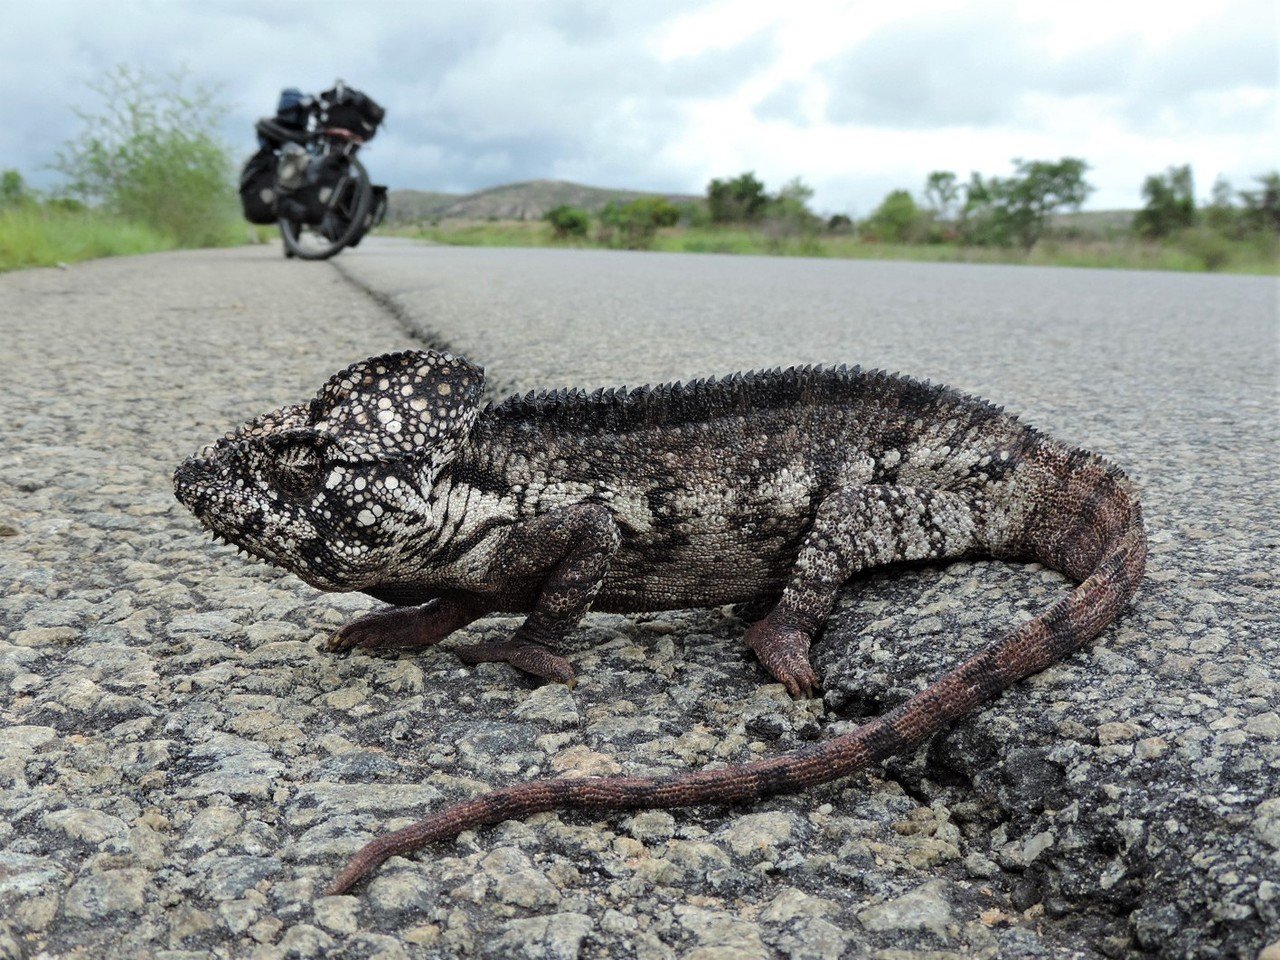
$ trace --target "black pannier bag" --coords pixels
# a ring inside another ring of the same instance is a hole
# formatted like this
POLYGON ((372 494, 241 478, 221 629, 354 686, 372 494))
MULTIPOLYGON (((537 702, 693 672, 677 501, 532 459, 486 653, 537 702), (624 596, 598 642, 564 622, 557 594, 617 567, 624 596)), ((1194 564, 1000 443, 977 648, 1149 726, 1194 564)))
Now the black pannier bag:
POLYGON ((276 157, 271 147, 262 147, 250 158, 242 169, 239 186, 239 194, 245 219, 251 223, 264 225, 275 223, 277 219, 276 157))
POLYGON ((340 97, 336 88, 321 94, 322 108, 321 121, 324 126, 347 129, 366 141, 372 139, 385 116, 385 109, 361 92, 351 88, 344 88, 340 97))
MULTIPOLYGON (((294 221, 320 227, 324 235, 340 235, 349 221, 336 214, 330 213, 333 191, 341 186, 347 192, 355 190, 355 184, 344 176, 346 168, 340 157, 308 157, 299 151, 290 154, 287 147, 277 167, 277 180, 280 186, 279 215, 294 221), (293 183, 286 171, 286 167, 300 161, 306 164, 293 183)), ((351 199, 349 195, 332 204, 339 209, 348 206, 351 199)))

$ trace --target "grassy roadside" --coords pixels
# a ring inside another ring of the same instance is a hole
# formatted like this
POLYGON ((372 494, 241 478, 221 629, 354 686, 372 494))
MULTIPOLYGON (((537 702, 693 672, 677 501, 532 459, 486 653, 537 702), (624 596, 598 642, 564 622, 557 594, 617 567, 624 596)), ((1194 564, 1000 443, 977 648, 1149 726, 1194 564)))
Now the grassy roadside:
MULTIPOLYGON (((20 269, 51 266, 104 257, 131 255, 171 250, 184 246, 169 234, 146 225, 110 216, 90 210, 64 210, 51 205, 27 204, 8 208, 0 207, 0 273, 20 269)), ((219 245, 268 242, 275 234, 274 228, 261 228, 240 224, 227 231, 227 237, 219 245)))
POLYGON ((171 249, 178 246, 173 239, 149 227, 86 211, 68 211, 32 204, 0 210, 0 272, 17 269, 53 265, 100 257, 145 253, 171 249))
MULTIPOLYGON (((659 230, 648 249, 667 252, 769 255, 936 262, 979 263, 1280 275, 1280 241, 1270 237, 1257 241, 1234 241, 1202 232, 1193 232, 1172 243, 1145 242, 1135 238, 1093 239, 1048 238, 1041 241, 1029 252, 1014 248, 962 246, 957 244, 890 244, 864 241, 848 235, 772 236, 765 231, 739 228, 677 227, 659 230)), ((430 227, 383 227, 380 233, 428 240, 449 245, 524 247, 602 247, 592 240, 556 241, 548 225, 538 221, 444 221, 430 227)))

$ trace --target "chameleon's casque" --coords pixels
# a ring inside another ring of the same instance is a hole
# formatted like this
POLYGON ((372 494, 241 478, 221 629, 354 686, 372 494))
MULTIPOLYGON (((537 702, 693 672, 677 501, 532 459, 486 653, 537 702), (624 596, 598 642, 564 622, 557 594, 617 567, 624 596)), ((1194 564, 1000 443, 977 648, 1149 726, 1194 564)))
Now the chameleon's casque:
POLYGON ((370 844, 335 883, 334 892, 346 889, 383 859, 476 825, 555 808, 667 807, 745 799, 834 779, 918 743, 1017 680, 1058 661, 1099 633, 1125 607, 1144 573, 1145 540, 1137 498, 1125 476, 1099 456, 1051 440, 991 404, 927 382, 855 368, 793 368, 647 388, 530 394, 479 408, 484 372, 464 359, 426 351, 391 354, 355 364, 331 378, 312 401, 258 417, 182 464, 175 473, 176 494, 215 534, 327 591, 362 591, 394 605, 345 626, 329 647, 428 646, 488 612, 525 612, 529 616, 509 640, 457 648, 465 662, 504 661, 547 680, 573 681, 573 668, 555 648, 589 609, 628 612, 749 602, 763 614, 744 637, 765 668, 796 696, 813 695, 820 683, 807 654, 845 582, 865 569, 893 562, 978 556, 1043 562, 1079 584, 1045 613, 1018 626, 894 711, 853 732, 788 755, 737 767, 659 778, 539 781, 495 791, 370 844))

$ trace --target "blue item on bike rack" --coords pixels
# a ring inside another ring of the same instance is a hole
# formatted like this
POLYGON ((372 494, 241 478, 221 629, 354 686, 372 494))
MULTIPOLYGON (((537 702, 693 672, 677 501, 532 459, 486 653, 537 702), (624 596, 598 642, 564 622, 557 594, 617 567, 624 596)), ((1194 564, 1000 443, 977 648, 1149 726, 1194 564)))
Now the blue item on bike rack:
POLYGON ((302 129, 306 127, 308 117, 314 102, 313 98, 304 94, 301 90, 294 88, 286 88, 281 92, 277 107, 276 116, 277 122, 289 127, 302 129))

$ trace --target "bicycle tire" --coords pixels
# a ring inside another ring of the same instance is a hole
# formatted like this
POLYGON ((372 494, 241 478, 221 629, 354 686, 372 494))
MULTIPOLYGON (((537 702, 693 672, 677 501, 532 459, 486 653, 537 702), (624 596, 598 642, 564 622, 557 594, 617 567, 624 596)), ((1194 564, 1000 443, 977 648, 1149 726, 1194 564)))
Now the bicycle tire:
MULTIPOLYGON (((373 195, 372 185, 368 174, 362 163, 355 157, 347 158, 349 169, 354 177, 356 194, 354 209, 345 215, 348 225, 338 237, 317 248, 312 248, 302 242, 302 236, 308 231, 308 226, 282 217, 278 222, 286 253, 303 260, 316 261, 330 258, 352 243, 361 233, 368 215, 373 195)), ((334 190, 334 200, 341 197, 342 187, 334 190)))

